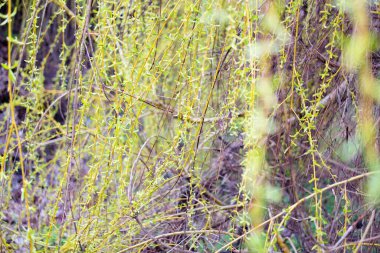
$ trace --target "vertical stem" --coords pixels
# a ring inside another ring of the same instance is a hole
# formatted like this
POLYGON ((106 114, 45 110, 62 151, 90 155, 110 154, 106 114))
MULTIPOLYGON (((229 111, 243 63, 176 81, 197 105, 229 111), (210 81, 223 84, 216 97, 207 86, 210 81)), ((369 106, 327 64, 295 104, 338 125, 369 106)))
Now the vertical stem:
POLYGON ((13 94, 11 72, 11 68, 12 64, 11 59, 11 53, 12 45, 11 41, 12 35, 12 15, 11 17, 12 9, 12 1, 8 0, 7 18, 8 20, 8 37, 7 41, 8 51, 8 83, 9 103, 11 114, 11 123, 12 125, 11 130, 8 134, 8 136, 11 136, 13 128, 16 135, 19 155, 20 165, 22 176, 23 192, 22 196, 24 197, 25 201, 25 208, 27 219, 28 232, 29 248, 30 252, 33 252, 33 242, 31 234, 31 230, 30 217, 28 197, 27 184, 26 175, 24 165, 23 152, 22 150, 21 139, 19 135, 19 130, 16 122, 15 115, 15 110, 13 98, 13 94))

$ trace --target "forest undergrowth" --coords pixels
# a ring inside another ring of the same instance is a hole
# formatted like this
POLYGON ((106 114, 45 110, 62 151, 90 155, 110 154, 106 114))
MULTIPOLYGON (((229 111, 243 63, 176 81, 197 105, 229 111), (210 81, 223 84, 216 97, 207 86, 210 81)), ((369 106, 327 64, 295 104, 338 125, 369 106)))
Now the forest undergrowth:
POLYGON ((380 2, 376 0, 185 0, 116 1, 112 0, 0 0, 0 252, 261 252, 380 252, 380 154, 379 150, 380 96, 380 52, 378 43, 380 27, 380 2))

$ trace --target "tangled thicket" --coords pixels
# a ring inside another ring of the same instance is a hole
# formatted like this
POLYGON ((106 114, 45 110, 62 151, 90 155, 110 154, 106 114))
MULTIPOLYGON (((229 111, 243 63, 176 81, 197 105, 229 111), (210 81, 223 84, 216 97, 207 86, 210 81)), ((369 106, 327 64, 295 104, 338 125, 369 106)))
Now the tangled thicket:
POLYGON ((380 247, 379 186, 380 174, 379 145, 380 97, 378 36, 380 27, 380 1, 350 0, 265 0, 172 1, 58 0, 2 0, 0 4, 0 208, 0 252, 315 252, 377 252, 380 247))

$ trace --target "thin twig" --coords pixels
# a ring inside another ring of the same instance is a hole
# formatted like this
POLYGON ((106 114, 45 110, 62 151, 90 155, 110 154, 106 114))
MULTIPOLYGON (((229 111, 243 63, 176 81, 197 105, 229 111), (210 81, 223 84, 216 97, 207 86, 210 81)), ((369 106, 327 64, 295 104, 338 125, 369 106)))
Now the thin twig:
POLYGON ((127 252, 132 249, 148 244, 155 240, 156 240, 167 237, 179 235, 184 235, 203 234, 213 234, 211 233, 220 234, 224 234, 229 235, 234 237, 235 235, 231 233, 225 231, 217 230, 188 230, 186 231, 181 231, 163 234, 157 236, 151 239, 146 240, 142 242, 126 248, 117 252, 120 253, 127 252))
POLYGON ((294 209, 307 200, 314 197, 315 195, 319 194, 343 184, 364 178, 365 177, 378 173, 380 173, 380 171, 373 171, 371 172, 363 173, 363 174, 349 178, 349 179, 334 183, 321 189, 320 188, 318 192, 313 192, 313 193, 301 199, 294 204, 289 207, 285 210, 279 213, 271 218, 252 228, 243 234, 222 247, 217 251, 214 253, 219 253, 223 250, 230 246, 234 243, 240 240, 241 240, 254 231, 259 228, 280 217, 286 214, 290 214, 294 209))
POLYGON ((357 250, 359 250, 369 231, 369 230, 371 227, 375 218, 376 210, 372 210, 371 216, 364 232, 359 243, 356 248, 354 252, 355 253, 359 251, 357 250))

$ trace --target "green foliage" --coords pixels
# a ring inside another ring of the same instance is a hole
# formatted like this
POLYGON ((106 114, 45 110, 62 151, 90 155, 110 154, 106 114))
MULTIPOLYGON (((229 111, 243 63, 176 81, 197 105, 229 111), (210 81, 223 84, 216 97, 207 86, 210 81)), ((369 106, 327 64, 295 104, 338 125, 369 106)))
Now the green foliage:
POLYGON ((8 37, 0 40, 0 50, 9 53, 1 56, 0 89, 5 95, 0 96, 0 165, 0 252, 4 248, 24 252, 221 252, 226 249, 243 248, 251 252, 300 251, 304 252, 347 249, 370 249, 365 239, 379 235, 370 219, 362 237, 348 229, 354 221, 368 218, 367 213, 378 206, 379 159, 378 154, 378 49, 376 35, 379 3, 368 1, 205 1, 104 1, 62 0, 21 2, 9 0, 0 6, 0 32, 8 37), (358 183, 368 177, 368 184, 358 183))

